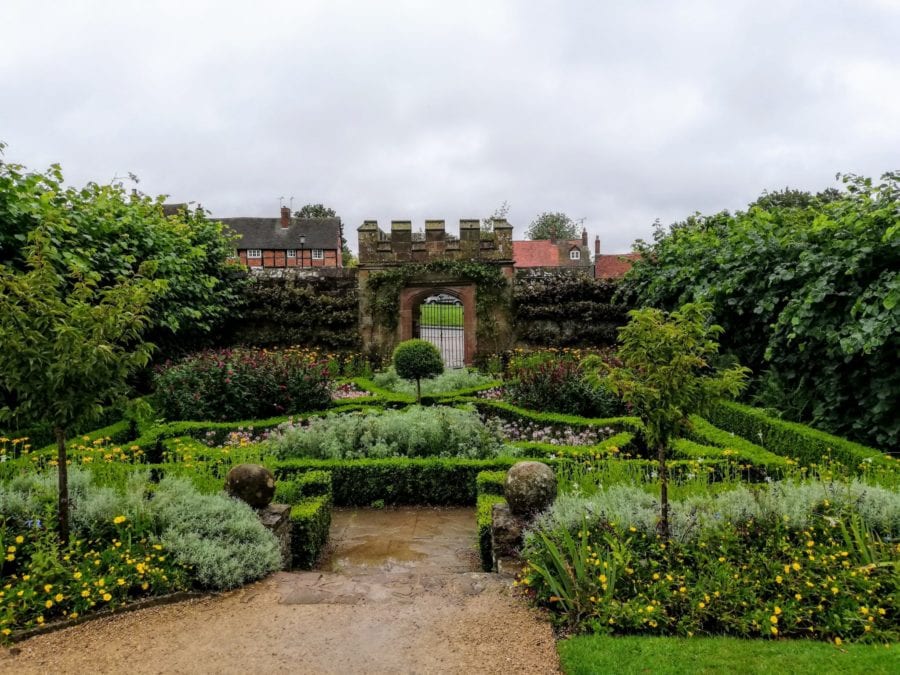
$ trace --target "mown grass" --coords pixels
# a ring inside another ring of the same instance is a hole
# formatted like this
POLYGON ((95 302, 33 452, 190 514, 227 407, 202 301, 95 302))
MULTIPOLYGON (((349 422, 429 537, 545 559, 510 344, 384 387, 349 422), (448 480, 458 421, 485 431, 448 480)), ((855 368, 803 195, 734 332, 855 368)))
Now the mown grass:
POLYGON ((420 322, 421 326, 438 326, 459 327, 463 327, 463 310, 462 306, 448 305, 426 305, 421 305, 420 322))
POLYGON ((900 645, 878 645, 844 644, 839 647, 831 643, 794 640, 773 641, 765 640, 744 640, 732 638, 706 638, 618 637, 587 635, 560 641, 558 647, 563 671, 569 675, 585 675, 599 673, 695 674, 700 673, 780 673, 825 675, 832 673, 864 673, 871 675, 900 672, 900 645))

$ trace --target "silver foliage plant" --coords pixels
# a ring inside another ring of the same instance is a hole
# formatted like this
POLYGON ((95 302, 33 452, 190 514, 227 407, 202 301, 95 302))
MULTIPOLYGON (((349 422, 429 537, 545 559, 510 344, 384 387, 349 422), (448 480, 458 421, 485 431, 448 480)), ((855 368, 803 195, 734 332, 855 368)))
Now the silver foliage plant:
MULTIPOLYGON (((776 518, 793 528, 803 528, 812 524, 817 509, 827 500, 832 509, 857 512, 865 525, 885 537, 900 538, 900 493, 854 480, 846 483, 819 481, 795 482, 791 481, 771 482, 755 490, 740 486, 716 495, 695 496, 671 503, 671 517, 672 539, 691 542, 702 533, 715 529, 724 524, 776 518)), ((655 534, 658 517, 658 500, 654 495, 634 485, 613 485, 587 497, 572 492, 560 495, 550 509, 538 517, 531 529, 529 538, 537 531, 548 533, 565 529, 575 534, 585 523, 590 527, 600 523, 613 523, 620 527, 633 527, 648 534, 655 534)))
MULTIPOLYGON (((264 576, 282 566, 277 540, 261 523, 256 513, 247 504, 222 494, 202 494, 187 479, 167 478, 153 485, 146 471, 136 471, 126 479, 123 489, 97 485, 89 471, 71 467, 69 477, 73 536, 89 540, 104 536, 116 516, 123 515, 129 520, 145 522, 155 537, 177 561, 189 567, 189 574, 196 586, 212 589, 232 588, 264 576)), ((30 522, 36 527, 53 526, 40 521, 56 498, 56 472, 52 471, 42 474, 35 473, 17 477, 0 486, 0 511, 5 517, 30 522)))

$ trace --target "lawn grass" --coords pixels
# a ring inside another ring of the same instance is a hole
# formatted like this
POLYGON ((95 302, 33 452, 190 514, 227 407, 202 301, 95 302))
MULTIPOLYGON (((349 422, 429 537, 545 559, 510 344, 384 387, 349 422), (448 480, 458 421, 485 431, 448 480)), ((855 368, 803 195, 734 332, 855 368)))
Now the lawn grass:
POLYGON ((420 325, 425 326, 436 326, 459 327, 463 327, 463 307, 455 305, 428 305, 424 304, 420 306, 421 311, 420 316, 420 325))
POLYGON ((824 642, 794 640, 773 641, 726 638, 711 638, 617 637, 586 635, 560 641, 558 645, 563 671, 570 675, 583 675, 599 673, 665 673, 669 674, 724 673, 780 673, 825 675, 831 673, 864 673, 871 675, 900 672, 900 646, 845 644, 840 647, 824 642))

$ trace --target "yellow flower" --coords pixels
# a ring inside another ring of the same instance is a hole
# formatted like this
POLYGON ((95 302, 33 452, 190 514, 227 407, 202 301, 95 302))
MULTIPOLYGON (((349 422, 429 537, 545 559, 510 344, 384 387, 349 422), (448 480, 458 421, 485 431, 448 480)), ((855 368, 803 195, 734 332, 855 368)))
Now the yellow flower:
POLYGON ((774 609, 774 614, 776 615, 780 615, 782 612, 781 608, 779 606, 775 606, 774 609))
POLYGON ((775 626, 771 626, 770 631, 772 635, 777 636, 778 634, 778 628, 775 626))
POLYGON ((53 587, 52 584, 46 584, 44 587, 45 592, 50 593, 53 587))
POLYGON ((777 624, 779 620, 777 616, 773 614, 773 615, 770 616, 769 620, 773 625, 777 624))
POLYGON ((56 603, 57 602, 61 602, 65 599, 64 598, 63 594, 59 593, 55 596, 56 603))
POLYGON ((842 639, 839 637, 835 637, 834 642, 836 646, 841 646, 842 644, 842 639))
POLYGON ((801 568, 801 567, 800 563, 795 561, 795 562, 792 563, 792 567, 795 571, 799 571, 801 568))
POLYGON ((104 593, 102 597, 104 601, 110 601, 112 598, 111 594, 107 593, 104 593))
POLYGON ((121 586, 126 584, 124 583, 126 583, 125 579, 121 578, 118 578, 117 580, 117 584, 121 586))
POLYGON ((1 631, 4 636, 7 636, 11 634, 11 630, 9 628, 5 628, 1 631))
POLYGON ((15 538, 15 540, 16 544, 20 544, 24 543, 24 537, 21 535, 20 535, 15 538))
POLYGON ((69 618, 74 619, 78 618, 79 615, 78 612, 71 612, 71 615, 70 613, 69 618))
POLYGON ((779 575, 775 578, 776 583, 781 584, 783 581, 783 577, 779 575))
POLYGON ((44 622, 44 617, 42 616, 38 616, 36 620, 38 624, 43 624, 44 622))
POLYGON ((701 602, 698 603, 698 608, 703 609, 706 607, 705 603, 701 601, 701 602))
POLYGON ((798 593, 796 593, 794 597, 798 601, 802 600, 802 595, 798 593))
POLYGON ((116 525, 124 523, 127 519, 124 515, 119 515, 114 518, 113 521, 116 525))
POLYGON ((45 603, 45 607, 49 609, 50 608, 52 607, 54 603, 53 602, 52 600, 47 600, 45 603))
POLYGON ((90 591, 88 590, 85 590, 81 591, 81 596, 85 598, 86 598, 90 595, 90 591))

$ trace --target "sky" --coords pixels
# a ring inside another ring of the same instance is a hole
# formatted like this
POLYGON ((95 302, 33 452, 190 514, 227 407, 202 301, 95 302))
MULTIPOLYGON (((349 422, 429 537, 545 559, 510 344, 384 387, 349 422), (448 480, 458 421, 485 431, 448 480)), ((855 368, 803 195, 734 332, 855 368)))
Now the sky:
POLYGON ((693 213, 742 209, 765 189, 797 188, 817 191, 835 185, 836 172, 874 176, 900 168, 900 0, 792 0, 552 1, 240 1, 2 0, 0 4, 0 141, 7 143, 4 159, 38 170, 59 162, 70 184, 105 183, 134 172, 142 192, 201 204, 216 217, 278 215, 279 203, 326 203, 341 215, 352 249, 362 220, 375 219, 387 230, 391 220, 445 219, 452 233, 459 218, 485 218, 507 201, 515 238, 524 238, 529 223, 542 211, 560 211, 585 224, 592 242, 599 235, 604 253, 627 252, 636 238, 649 238, 655 219, 667 225, 693 213))

